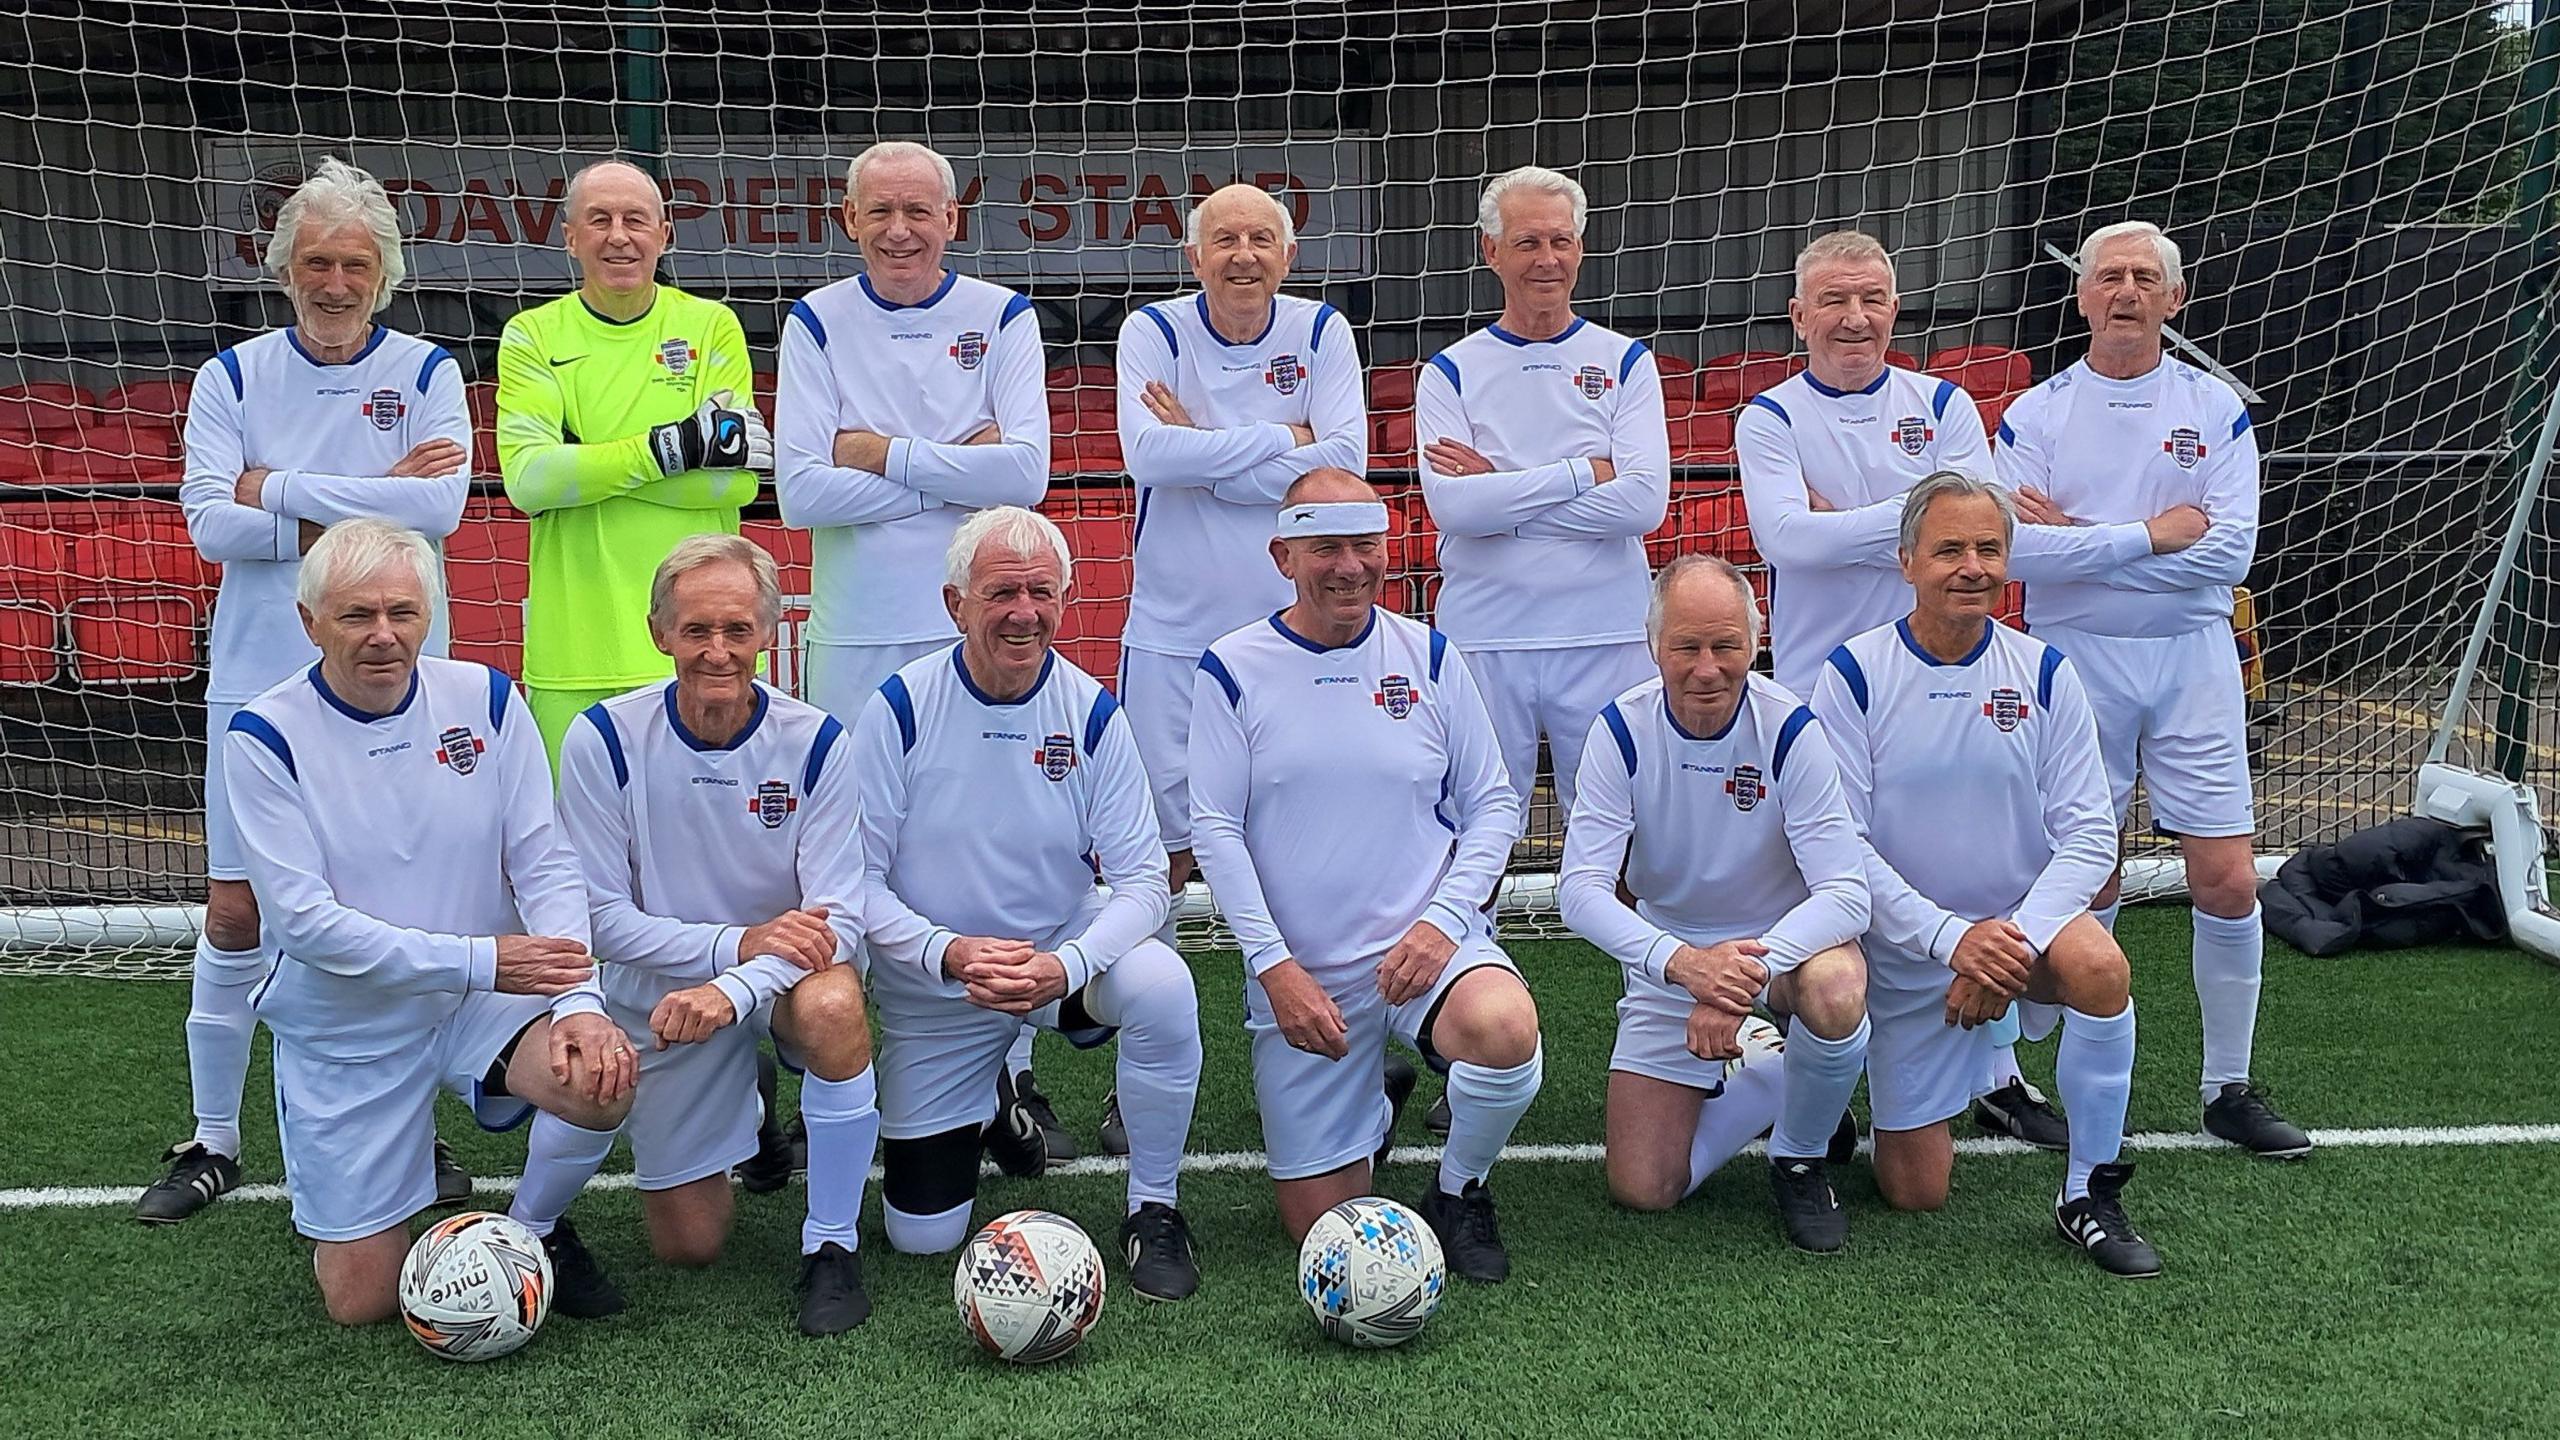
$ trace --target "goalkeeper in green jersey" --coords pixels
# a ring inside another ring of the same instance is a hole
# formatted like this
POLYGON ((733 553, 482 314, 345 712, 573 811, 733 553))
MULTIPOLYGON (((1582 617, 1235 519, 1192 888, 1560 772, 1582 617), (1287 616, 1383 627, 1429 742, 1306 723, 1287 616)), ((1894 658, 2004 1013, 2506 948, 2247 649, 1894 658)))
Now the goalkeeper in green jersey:
POLYGON ((702 533, 738 533, 742 509, 772 466, 771 442, 753 403, 751 362, 740 325, 728 307, 657 283, 656 266, 673 235, 656 181, 631 164, 604 161, 577 172, 565 194, 567 248, 581 274, 579 292, 523 311, 506 324, 498 350, 497 441, 507 495, 532 518, 523 672, 528 704, 556 766, 564 731, 580 710, 671 674, 670 660, 652 641, 646 623, 653 572, 679 541, 702 533))

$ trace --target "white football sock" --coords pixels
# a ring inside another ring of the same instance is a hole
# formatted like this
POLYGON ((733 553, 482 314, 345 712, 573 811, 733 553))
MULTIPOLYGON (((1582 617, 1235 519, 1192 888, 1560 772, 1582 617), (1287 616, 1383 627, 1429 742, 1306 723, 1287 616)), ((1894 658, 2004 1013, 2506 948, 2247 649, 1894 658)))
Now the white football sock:
POLYGON ((2017 1005, 2013 1003, 1988 1026, 1989 1034, 1983 1083, 1985 1093, 1997 1090, 2023 1078, 2015 1056, 2015 1047, 2021 1037, 2021 1023, 2017 1005))
POLYGON ((1196 993, 1187 967, 1172 950, 1147 942, 1124 954, 1087 995, 1094 1018, 1119 1026, 1116 1080, 1121 1114, 1131 1150, 1126 1205, 1131 1213, 1144 1203, 1176 1204, 1181 1157, 1193 1119, 1202 1060, 1196 993))
POLYGON ((2116 1016, 2101 1017, 2068 1008, 2057 1050, 2057 1085, 2066 1108, 2069 1137, 2069 1166, 2064 1193, 2066 1201, 2087 1195, 2089 1177, 2096 1165, 2116 1161, 2121 1153, 2135 1057, 2136 1024, 2131 1000, 2116 1016))
POLYGON ((1038 1029, 1034 1026, 1024 1025, 1019 1028, 1016 1037, 1006 1055, 1005 1064, 1007 1073, 1018 1084, 1022 1076, 1031 1071, 1033 1064, 1033 1042, 1038 1029))
POLYGON ((1811 1031, 1799 1017, 1790 1021, 1782 1063, 1784 1083, 1780 1113, 1770 1138, 1769 1155, 1793 1159, 1823 1157, 1862 1073, 1871 1027, 1864 1016, 1850 1036, 1830 1040, 1811 1031))
POLYGON ((1742 1151, 1777 1121, 1786 1085, 1781 1063, 1761 1063, 1728 1067, 1722 1093, 1703 1102, 1690 1149, 1688 1182, 1682 1196, 1693 1195, 1709 1176, 1742 1151))
POLYGON ((210 1150, 235 1160, 241 1152, 240 1117, 256 1017, 249 1000, 268 970, 263 946, 233 952, 215 949, 209 940, 198 940, 192 974, 191 1006, 185 1025, 197 1142, 210 1150))
POLYGON ((524 1174, 507 1213, 537 1236, 547 1236, 610 1152, 617 1130, 587 1130, 545 1110, 537 1113, 530 1128, 524 1174))
POLYGON ((912 1215, 887 1202, 884 1196, 883 1209, 884 1228, 893 1249, 901 1254, 930 1254, 947 1252, 957 1248, 970 1236, 973 1202, 966 1202, 934 1215, 912 1215))
POLYGON ((1452 1062, 1445 1088, 1451 1111, 1451 1128, 1443 1149, 1437 1182, 1441 1191, 1455 1196, 1470 1182, 1483 1180, 1542 1085, 1543 1041, 1525 1063, 1497 1070, 1465 1061, 1452 1062))
POLYGON ((799 1099, 808 1139, 807 1209, 802 1232, 803 1254, 813 1253, 830 1241, 849 1251, 858 1249, 858 1224, 865 1183, 874 1157, 880 1125, 874 1074, 868 1069, 846 1080, 829 1080, 813 1074, 804 1075, 799 1099))
POLYGON ((2192 970, 2201 1012, 2203 1037, 2202 1097, 2208 1103, 2217 1098, 2222 1084, 2249 1080, 2256 1020, 2262 986, 2263 934, 2262 911, 2255 905, 2245 917, 2218 917, 2199 910, 2192 911, 2192 970))

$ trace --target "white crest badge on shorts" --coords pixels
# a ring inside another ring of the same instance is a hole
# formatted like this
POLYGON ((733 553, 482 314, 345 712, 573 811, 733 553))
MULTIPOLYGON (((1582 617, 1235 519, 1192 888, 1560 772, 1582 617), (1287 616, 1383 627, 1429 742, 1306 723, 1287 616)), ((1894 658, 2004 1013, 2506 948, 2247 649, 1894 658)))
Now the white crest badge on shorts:
POLYGON ((1735 767, 1724 788, 1733 798, 1737 810, 1746 812, 1754 809, 1766 792, 1761 771, 1756 765, 1742 764, 1735 767))
POLYGON ((1264 374, 1264 381, 1282 395, 1294 394, 1305 378, 1305 373, 1294 353, 1285 353, 1271 358, 1264 374))
POLYGON ((486 745, 467 725, 446 728, 440 735, 435 756, 438 763, 448 766, 458 775, 468 775, 476 769, 479 755, 485 751, 486 745))
POLYGON ((2163 444, 2163 450, 2183 469, 2192 470, 2208 452, 2198 431, 2191 427, 2174 427, 2163 444))
POLYGON ((1415 696, 1410 678, 1399 674, 1389 674, 1381 678, 1379 689, 1373 695, 1373 704, 1383 708, 1390 719, 1401 721, 1409 717, 1415 705, 1415 696))
POLYGON ((395 427, 405 412, 405 405, 401 392, 391 388, 383 388, 372 391, 365 403, 365 413, 376 430, 389 431, 395 427))
POLYGON ((1894 441, 1906 455, 1919 456, 1934 437, 1934 431, 1921 416, 1905 416, 1896 421, 1893 431, 1894 441))
POLYGON ((1077 761, 1073 737, 1063 733, 1054 733, 1045 737, 1034 750, 1034 758, 1045 776, 1052 782, 1062 782, 1075 768, 1077 761))
POLYGON ((1587 398, 1595 401, 1603 397, 1614 385, 1614 381, 1602 367, 1587 365, 1579 368, 1573 378, 1576 388, 1587 398))
POLYGON ((1983 708, 1983 714, 1991 720, 1997 729, 2005 733, 2016 730, 2027 714, 2022 693, 2014 688, 2000 687, 1991 690, 1983 708))
POLYGON ((797 807, 797 801, 788 782, 780 779, 763 781, 748 802, 748 807, 766 829, 779 829, 797 807))
POLYGON ((662 342, 656 357, 657 363, 667 370, 671 376, 682 377, 696 357, 696 352, 689 342, 681 338, 669 338, 662 342))
POLYGON ((963 371, 974 371, 982 362, 986 353, 986 337, 984 332, 972 330, 958 333, 948 352, 963 371))

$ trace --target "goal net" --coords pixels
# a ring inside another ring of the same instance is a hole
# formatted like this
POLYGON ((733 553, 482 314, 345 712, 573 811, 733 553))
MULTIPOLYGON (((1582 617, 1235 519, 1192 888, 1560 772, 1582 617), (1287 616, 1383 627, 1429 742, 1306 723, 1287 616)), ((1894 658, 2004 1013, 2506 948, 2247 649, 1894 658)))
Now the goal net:
MULTIPOLYGON (((902 3, 860 15, 796 0, 578 6, 456 3, 421 7, 133 6, 21 16, 0 36, 0 886, 0 970, 176 973, 202 891, 203 652, 216 572, 197 558, 175 501, 186 379, 209 354, 290 318, 255 262, 279 202, 322 155, 341 154, 385 179, 402 211, 411 281, 383 319, 449 347, 473 382, 479 488, 447 552, 458 654, 513 667, 521 630, 526 524, 499 492, 488 430, 495 341, 509 314, 572 283, 559 243, 563 178, 590 157, 631 156, 661 176, 677 234, 668 277, 733 305, 765 372, 793 297, 858 262, 833 217, 849 156, 879 137, 926 139, 958 167, 965 224, 953 263, 1032 295, 1049 346, 1057 462, 1048 509, 1070 527, 1081 564, 1066 649, 1098 674, 1115 670, 1134 505, 1111 426, 1112 338, 1126 310, 1191 284, 1178 236, 1191 199, 1238 178, 1282 195, 1303 237, 1291 284, 1348 316, 1370 367, 1372 465, 1400 514, 1393 602, 1424 614, 1437 595, 1432 541, 1411 483, 1415 367, 1499 310, 1471 228, 1482 181, 1530 160, 1569 170, 1593 198, 1580 309, 1651 344, 1665 372, 1677 494, 1654 557, 1701 549, 1756 565, 1730 450, 1735 407, 1802 363, 1785 315, 1794 250, 1825 229, 1864 227, 1898 256, 1903 361, 1959 380, 1987 415, 2082 352, 2069 256, 2088 229, 2126 217, 2157 220, 2185 247, 2191 296, 2173 350, 2242 387, 2266 451, 2264 528, 2243 622, 2263 848, 2274 856, 2400 812, 2473 617, 2493 602, 2493 633, 2453 734, 2456 760, 2550 786, 2550 523, 2531 515, 2512 584, 2487 592, 2554 366, 2552 181, 2557 23, 2541 3, 2346 0, 1876 3, 1218 4, 1162 9, 902 3)), ((1554 934, 1537 879, 1557 864, 1561 822, 1543 785, 1516 858, 1518 926, 1554 934)), ((765 504, 749 520, 805 595, 807 544, 765 504)), ((789 625, 773 673, 797 678, 789 625)))

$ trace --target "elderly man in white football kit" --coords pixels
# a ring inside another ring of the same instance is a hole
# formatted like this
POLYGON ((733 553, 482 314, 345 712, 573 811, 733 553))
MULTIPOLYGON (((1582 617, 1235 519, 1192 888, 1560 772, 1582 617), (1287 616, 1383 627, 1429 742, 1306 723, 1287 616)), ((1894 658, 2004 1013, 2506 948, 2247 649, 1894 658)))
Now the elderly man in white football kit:
POLYGON ((1642 630, 1648 574, 1643 538, 1662 523, 1669 498, 1669 448, 1660 377, 1646 345, 1574 315, 1572 297, 1582 259, 1587 200, 1580 184, 1554 171, 1529 165, 1488 183, 1479 206, 1480 253, 1504 289, 1503 317, 1434 356, 1418 377, 1416 399, 1425 499, 1437 529, 1443 580, 1435 622, 1467 656, 1493 718, 1512 787, 1525 805, 1534 785, 1541 735, 1553 754, 1558 802, 1569 813, 1587 728, 1603 704, 1651 672, 1642 630))
POLYGON ((1519 830, 1520 810, 1465 660, 1435 631, 1375 605, 1385 574, 1386 509, 1364 479, 1330 468, 1303 477, 1285 498, 1270 553, 1297 593, 1289 607, 1220 638, 1200 659, 1190 738, 1192 821, 1204 871, 1243 950, 1257 1096, 1282 1225, 1297 1239, 1332 1205, 1370 1192, 1396 1110, 1381 1087, 1389 1031, 1447 1073, 1453 1121, 1436 1182, 1419 1204, 1455 1273, 1485 1283, 1510 1272, 1485 1176, 1542 1082, 1537 1010, 1513 965, 1492 939, 1484 910, 1519 830))
MULTIPOLYGON (((2162 329, 2186 299, 2178 246, 2145 221, 2098 229, 2082 245, 2077 305, 2092 331, 2088 356, 2019 399, 2003 418, 1996 455, 1999 479, 2015 493, 2022 521, 2016 571, 2027 582, 2027 617, 2033 631, 2070 655, 2090 688, 2118 821, 2127 814, 2136 777, 2144 779, 2156 828, 2179 839, 2192 905, 2192 969, 2203 1021, 2202 1118, 2206 1132, 2261 1156, 2290 1160, 2310 1153, 2311 1136, 2281 1115, 2251 1078, 2252 1049, 2262 980, 2263 931, 2253 859, 2254 814, 2247 753, 2245 696, 2232 628, 2233 587, 2245 579, 2258 539, 2259 456, 2246 405, 2222 378, 2164 354, 2162 329), (2162 554, 2157 531, 2183 519, 2194 542, 2162 554)), ((2112 925, 2120 876, 2100 899, 2100 916, 2112 925)))
POLYGON ((886 1233, 902 1253, 955 1249, 970 1233, 983 1133, 995 1108, 995 1081, 1009 1044, 1027 1022, 1091 1047, 1118 1035, 1117 1084, 1131 1148, 1126 1215, 1119 1233, 1133 1288, 1148 1299, 1181 1300, 1199 1281, 1176 1185, 1201 1063, 1196 994, 1182 959, 1155 937, 1168 908, 1161 838, 1128 724, 1111 692, 1052 650, 1073 564, 1059 528, 1035 511, 999 506, 966 521, 950 544, 943 598, 963 638, 891 675, 860 714, 851 740, 861 785, 870 981, 882 1035, 879 1077, 886 1233))
POLYGON ((629 1033, 655 1039, 640 1059, 641 1084, 626 1124, 653 1251, 669 1263, 706 1266, 720 1255, 733 1217, 730 1171, 758 1150, 756 1049, 764 1027, 805 1073, 800 1102, 810 1145, 799 1328, 817 1336, 859 1326, 871 1309, 855 1257, 861 1199, 879 1128, 859 967, 861 859, 857 784, 839 721, 756 680, 757 660, 771 648, 782 604, 773 560, 751 540, 721 534, 680 541, 653 577, 650 627, 677 676, 591 707, 564 737, 560 769, 562 822, 583 860, 609 1015, 629 1033))
MULTIPOLYGON (((331 157, 281 207, 264 259, 292 303, 295 322, 219 353, 196 374, 185 428, 186 476, 180 496, 191 536, 204 558, 223 567, 206 694, 205 844, 208 881, 203 931, 195 950, 186 1034, 196 1123, 195 1135, 163 1156, 171 1168, 138 1200, 137 1217, 152 1224, 181 1221, 239 1183, 239 1118, 255 1020, 248 998, 271 963, 226 792, 224 734, 236 709, 317 657, 295 618, 294 589, 299 558, 327 524, 357 516, 382 516, 436 539, 456 529, 469 489, 469 430, 460 371, 447 351, 375 321, 406 274, 396 214, 378 180, 331 157)), ((469 1193, 469 1179, 437 1143, 438 1200, 456 1202, 469 1193)), ((445 632, 440 608, 429 631, 428 651, 443 653, 445 632)))
POLYGON ((431 1112, 439 1086, 466 1097, 484 1126, 512 1127, 536 1109, 524 1177, 509 1212, 542 1238, 556 1269, 555 1307, 580 1318, 610 1314, 623 1304, 562 1217, 627 1113, 638 1061, 625 1035, 606 1017, 587 947, 588 906, 576 859, 555 821, 548 763, 530 713, 506 677, 484 666, 419 656, 441 589, 438 559, 425 538, 384 521, 358 518, 335 525, 310 550, 296 579, 299 615, 321 658, 235 714, 224 742, 246 869, 280 959, 255 1001, 274 1037, 279 1128, 296 1230, 316 1242, 315 1275, 331 1318, 354 1325, 392 1316, 411 1217, 434 1200, 431 1112))
POLYGON ((1757 605, 1747 580, 1726 561, 1694 556, 1677 559, 1656 577, 1647 623, 1661 673, 1612 700, 1594 721, 1568 830, 1558 899, 1566 925, 1620 961, 1627 973, 1608 1091, 1608 1173, 1613 1196, 1635 1209, 1667 1209, 1768 1126, 1771 1181, 1789 1243, 1825 1253, 1845 1245, 1848 1227, 1825 1170, 1866 1055, 1865 966, 1856 942, 1870 920, 1865 850, 1846 803, 1827 736, 1795 695, 1750 672, 1760 639, 1757 605), (1726 1069, 1747 1054, 1740 1033, 1761 1001, 1791 1021, 1783 1049, 1782 1097, 1761 1065, 1726 1069), (1633 906, 1618 897, 1622 872, 1633 906))
POLYGON ((1817 683, 1813 705, 1833 743, 1849 803, 1870 841, 1869 1068, 1877 1184, 1889 1206, 1933 1210, 1946 1201, 1954 1157, 1948 1123, 1978 1092, 1991 1023, 2021 997, 2064 1009, 2055 1070, 2069 1125, 2069 1162, 2054 1214, 2057 1230, 2113 1276, 2157 1275, 2161 1260, 2128 1220, 2121 1198, 2134 1166, 2120 1161, 2137 1034, 2126 957, 2088 908, 2114 867, 2116 846, 2095 722, 2074 666, 2054 647, 1994 621, 2015 526, 2006 492, 1985 478, 1938 471, 1908 493, 1900 547, 1916 603, 1907 618, 1853 637, 1835 650, 1817 683))

